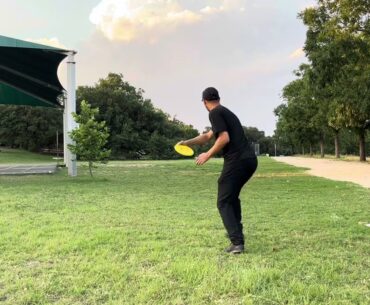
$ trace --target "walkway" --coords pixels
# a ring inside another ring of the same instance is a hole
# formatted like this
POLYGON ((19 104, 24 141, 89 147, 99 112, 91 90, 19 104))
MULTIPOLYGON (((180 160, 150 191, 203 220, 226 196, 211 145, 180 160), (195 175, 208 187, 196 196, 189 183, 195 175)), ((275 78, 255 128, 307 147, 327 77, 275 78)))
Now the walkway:
POLYGON ((52 174, 56 172, 57 168, 56 164, 29 164, 25 165, 15 164, 9 164, 5 165, 0 165, 0 175, 20 175, 41 174, 52 174))
POLYGON ((360 185, 367 188, 370 188, 370 164, 350 161, 345 161, 322 159, 309 158, 295 157, 274 157, 275 160, 299 167, 309 168, 308 173, 312 175, 327 178, 333 180, 352 182, 360 185))

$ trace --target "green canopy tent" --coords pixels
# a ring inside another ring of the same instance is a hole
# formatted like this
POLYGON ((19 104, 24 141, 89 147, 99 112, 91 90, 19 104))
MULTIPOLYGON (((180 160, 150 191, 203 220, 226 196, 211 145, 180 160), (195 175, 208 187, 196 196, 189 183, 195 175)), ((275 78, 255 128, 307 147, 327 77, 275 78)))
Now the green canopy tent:
POLYGON ((22 105, 48 107, 64 108, 64 131, 65 145, 64 150, 65 162, 68 168, 68 171, 71 176, 76 176, 76 157, 67 149, 67 144, 72 142, 67 133, 76 127, 71 113, 75 111, 76 99, 75 67, 74 56, 76 52, 52 47, 11 38, 0 35, 0 104, 22 105), (57 75, 57 70, 60 64, 68 55, 68 87, 66 91, 61 84, 57 75))

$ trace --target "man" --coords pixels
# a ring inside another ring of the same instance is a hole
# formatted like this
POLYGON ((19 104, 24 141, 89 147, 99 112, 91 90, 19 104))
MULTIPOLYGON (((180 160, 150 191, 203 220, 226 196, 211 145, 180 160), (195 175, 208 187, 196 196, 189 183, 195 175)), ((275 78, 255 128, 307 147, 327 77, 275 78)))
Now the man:
POLYGON ((209 87, 203 91, 202 100, 206 108, 209 112, 209 117, 212 127, 210 131, 195 138, 179 142, 179 144, 188 145, 202 145, 209 141, 214 136, 216 139, 215 144, 207 152, 200 154, 196 160, 196 165, 203 165, 213 156, 221 151, 224 158, 224 164, 222 172, 218 180, 218 193, 217 206, 224 225, 231 243, 225 252, 237 254, 244 252, 244 242, 243 227, 241 221, 242 216, 239 195, 244 184, 251 178, 255 171, 258 163, 254 151, 244 133, 241 123, 235 114, 220 104, 220 99, 218 91, 214 87, 209 87))

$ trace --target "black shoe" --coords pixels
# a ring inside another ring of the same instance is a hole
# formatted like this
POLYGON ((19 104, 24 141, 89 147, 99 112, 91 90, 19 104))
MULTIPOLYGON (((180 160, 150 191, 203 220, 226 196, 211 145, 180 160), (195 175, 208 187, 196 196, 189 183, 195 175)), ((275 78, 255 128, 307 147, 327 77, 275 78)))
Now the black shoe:
POLYGON ((244 246, 243 244, 237 245, 235 245, 231 244, 226 250, 225 248, 225 252, 235 254, 240 254, 244 252, 244 246))

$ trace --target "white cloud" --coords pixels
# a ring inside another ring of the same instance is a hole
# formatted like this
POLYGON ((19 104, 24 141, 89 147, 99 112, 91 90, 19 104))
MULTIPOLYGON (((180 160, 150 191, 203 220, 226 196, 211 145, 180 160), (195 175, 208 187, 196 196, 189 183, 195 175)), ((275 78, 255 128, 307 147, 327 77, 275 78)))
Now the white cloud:
POLYGON ((224 6, 214 7, 207 6, 205 7, 204 8, 200 10, 200 13, 207 15, 210 14, 215 14, 225 11, 225 10, 224 6))
POLYGON ((139 37, 146 37, 150 36, 150 41, 154 40, 165 33, 175 30, 178 26, 198 23, 209 15, 216 14, 232 10, 244 11, 243 4, 246 0, 230 0, 218 1, 218 6, 206 6, 200 10, 196 10, 184 7, 178 0, 102 0, 92 11, 90 15, 90 20, 108 39, 112 40, 131 41, 139 37))
POLYGON ((222 0, 221 7, 222 7, 227 10, 243 10, 245 5, 246 5, 247 1, 243 0, 224 0, 223 2, 222 0))
POLYGON ((25 40, 31 42, 35 43, 49 46, 62 49, 68 49, 67 47, 60 42, 58 38, 54 37, 53 38, 49 38, 31 39, 27 39, 25 40))
MULTIPOLYGON (((207 112, 200 100, 200 96, 205 87, 213 86, 219 89, 224 104, 236 113, 243 124, 247 126, 255 126, 271 135, 275 127, 275 118, 272 110, 281 103, 281 89, 294 78, 293 72, 304 58, 292 59, 289 55, 300 46, 304 44, 306 29, 297 16, 303 1, 307 4, 308 0, 291 1, 289 7, 281 4, 286 1, 268 0, 264 1, 256 0, 233 2, 217 0, 176 0, 177 8, 166 11, 181 12, 186 10, 200 16, 201 20, 191 23, 178 23, 174 26, 162 22, 163 13, 156 15, 162 21, 150 27, 134 18, 135 34, 128 43, 124 41, 107 41, 106 36, 97 31, 79 49, 77 59, 79 75, 78 80, 80 85, 90 85, 110 72, 123 73, 126 80, 136 87, 144 89, 146 97, 151 99, 154 105, 183 121, 194 125, 200 130, 209 125, 207 112), (146 43, 154 36, 156 43, 146 43), (240 11, 244 6, 245 12, 240 11)), ((105 11, 108 17, 119 15, 116 8, 105 11)), ((120 11, 122 15, 133 17, 134 9, 120 11)), ((149 1, 141 1, 141 6, 149 1)))
POLYGON ((289 55, 289 58, 294 59, 303 58, 305 55, 303 48, 299 48, 297 49, 289 55))

